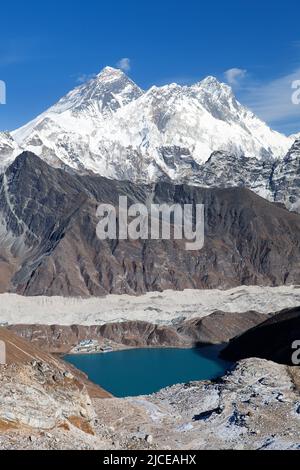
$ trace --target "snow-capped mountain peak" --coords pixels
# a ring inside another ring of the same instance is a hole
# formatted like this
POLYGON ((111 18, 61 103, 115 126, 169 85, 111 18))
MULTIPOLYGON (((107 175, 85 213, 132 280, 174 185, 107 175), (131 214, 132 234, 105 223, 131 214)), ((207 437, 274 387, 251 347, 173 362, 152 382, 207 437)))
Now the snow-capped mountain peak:
POLYGON ((120 69, 111 67, 110 66, 106 66, 101 70, 99 74, 97 74, 97 78, 101 81, 112 82, 118 80, 122 78, 128 79, 127 75, 120 69))
POLYGON ((55 113, 60 113, 68 110, 76 114, 90 108, 92 114, 99 113, 103 115, 108 115, 142 95, 142 91, 124 72, 119 69, 115 69, 111 67, 105 67, 96 77, 73 90, 64 97, 48 111, 55 113))
POLYGON ((75 169, 92 171, 111 178, 150 181, 157 180, 163 175, 175 180, 180 180, 182 175, 207 161, 211 154, 216 151, 224 151, 238 158, 242 156, 259 159, 284 157, 293 140, 273 131, 250 111, 237 101, 231 88, 214 77, 210 76, 191 86, 182 86, 174 83, 160 87, 154 86, 144 93, 122 70, 106 66, 96 77, 72 90, 57 103, 30 123, 14 132, 13 136, 22 147, 35 153, 55 165, 68 165, 75 169))
POLYGON ((220 93, 224 93, 228 95, 232 95, 233 97, 233 91, 231 87, 227 84, 219 81, 216 77, 212 76, 208 76, 202 80, 192 86, 192 88, 200 88, 207 91, 208 92, 213 93, 217 92, 220 93))
MULTIPOLYGON (((135 100, 143 94, 143 91, 121 70, 110 67, 105 67, 97 76, 72 90, 55 104, 35 119, 19 129, 12 133, 16 141, 41 155, 42 146, 31 145, 33 141, 42 141, 48 147, 52 147, 52 138, 55 138, 56 132, 60 131, 60 134, 66 133, 78 133, 78 139, 80 142, 82 134, 89 135, 95 132, 101 123, 120 108, 135 100), (43 141, 46 136, 47 143, 43 141)), ((59 159, 60 155, 56 154, 59 159)))

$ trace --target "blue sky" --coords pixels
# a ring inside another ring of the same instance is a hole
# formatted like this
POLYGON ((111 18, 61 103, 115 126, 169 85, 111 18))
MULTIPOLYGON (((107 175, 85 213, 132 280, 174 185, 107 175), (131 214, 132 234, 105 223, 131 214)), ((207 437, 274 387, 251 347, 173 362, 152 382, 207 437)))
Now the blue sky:
POLYGON ((0 51, 0 79, 7 83, 7 105, 0 105, 0 130, 13 129, 23 124, 44 110, 76 85, 81 78, 98 72, 106 65, 116 66, 121 58, 128 58, 127 66, 129 76, 143 88, 175 81, 182 83, 196 82, 208 75, 215 75, 221 80, 231 82, 240 101, 246 104, 276 129, 289 133, 300 131, 300 106, 291 105, 291 80, 300 79, 300 31, 299 26, 300 6, 297 0, 276 1, 240 0, 215 1, 185 0, 161 0, 67 1, 47 0, 43 2, 13 0, 1 4, 0 51))

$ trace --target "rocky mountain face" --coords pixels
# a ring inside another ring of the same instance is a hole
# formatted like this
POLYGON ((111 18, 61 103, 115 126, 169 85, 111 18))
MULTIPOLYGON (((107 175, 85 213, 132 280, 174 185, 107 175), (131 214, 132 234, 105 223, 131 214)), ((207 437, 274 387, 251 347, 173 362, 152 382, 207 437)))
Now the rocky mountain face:
POLYGON ((289 151, 284 158, 275 160, 269 159, 258 160, 254 158, 240 157, 238 163, 235 156, 224 152, 214 152, 205 164, 201 165, 193 175, 192 180, 194 184, 207 187, 246 187, 268 200, 284 204, 290 210, 300 212, 300 140, 296 140, 289 151))
POLYGON ((22 151, 18 144, 17 143, 13 138, 10 133, 6 132, 0 132, 0 172, 2 173, 9 165, 22 151))
POLYGON ((231 88, 213 77, 209 77, 191 86, 168 85, 143 91, 120 70, 107 67, 90 81, 74 89, 53 106, 35 119, 16 131, 0 135, 0 171, 8 167, 22 149, 33 152, 53 167, 76 170, 81 173, 94 173, 116 180, 125 180, 145 184, 162 181, 167 181, 211 187, 247 187, 268 200, 283 203, 291 210, 298 210, 299 188, 297 177, 299 170, 299 141, 292 147, 297 135, 288 137, 273 131, 250 111, 237 101, 231 88))
POLYGON ((280 160, 275 161, 271 159, 263 159, 259 160, 255 158, 240 156, 238 161, 234 155, 221 151, 213 152, 209 159, 203 164, 193 176, 193 184, 205 187, 245 187, 250 189, 262 197, 271 201, 275 200, 273 181, 274 166, 279 165, 280 160))
POLYGON ((300 186, 300 137, 292 147, 283 160, 278 163, 274 168, 271 180, 271 186, 274 192, 274 200, 285 204, 289 209, 300 212, 299 190, 300 186))
POLYGON ((28 295, 54 295, 77 296, 102 295, 108 293, 140 293, 157 290, 195 288, 228 288, 243 284, 268 285, 294 284, 300 282, 300 216, 268 202, 245 189, 205 189, 191 186, 162 183, 147 186, 109 180, 94 176, 81 176, 53 168, 31 153, 24 153, 0 176, 0 269, 0 290, 28 295), (95 214, 99 203, 109 203, 118 208, 120 194, 127 196, 129 205, 135 202, 162 204, 184 203, 205 204, 205 247, 200 251, 186 251, 185 240, 99 240, 96 235, 96 227, 99 221, 95 214))

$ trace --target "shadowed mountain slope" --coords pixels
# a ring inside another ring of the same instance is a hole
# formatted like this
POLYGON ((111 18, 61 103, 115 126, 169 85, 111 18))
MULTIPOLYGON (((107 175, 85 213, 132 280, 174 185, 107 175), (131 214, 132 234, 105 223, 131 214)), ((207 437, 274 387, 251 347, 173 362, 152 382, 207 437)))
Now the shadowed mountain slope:
POLYGON ((297 348, 293 348, 293 343, 300 340, 300 307, 284 310, 257 326, 249 330, 243 334, 233 339, 228 346, 222 353, 224 357, 236 360, 251 357, 256 357, 270 360, 289 365, 293 365, 292 356, 297 348))

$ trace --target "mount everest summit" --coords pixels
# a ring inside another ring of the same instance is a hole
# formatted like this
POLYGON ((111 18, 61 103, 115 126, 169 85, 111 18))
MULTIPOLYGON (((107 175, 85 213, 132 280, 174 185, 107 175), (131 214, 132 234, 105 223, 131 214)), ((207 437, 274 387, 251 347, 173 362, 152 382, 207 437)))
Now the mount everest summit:
POLYGON ((209 187, 245 186, 271 201, 283 202, 291 209, 298 210, 298 187, 297 170, 299 162, 299 145, 294 143, 296 137, 287 137, 272 130, 249 110, 237 101, 231 88, 213 77, 209 77, 191 86, 182 86, 175 84, 159 87, 154 86, 147 91, 141 89, 119 69, 107 67, 93 79, 71 91, 56 104, 29 123, 11 133, 0 133, 0 170, 4 170, 23 150, 31 151, 53 167, 71 169, 84 173, 92 173, 118 180, 127 180, 137 183, 150 183, 164 180, 209 187), (287 191, 292 179, 293 195, 287 191))
POLYGON ((204 288, 228 288, 240 285, 267 285, 300 284, 299 246, 300 242, 300 215, 292 212, 300 212, 300 141, 273 131, 236 100, 230 87, 210 77, 190 87, 173 84, 144 92, 119 70, 105 68, 96 78, 70 92, 54 106, 25 126, 11 133, 0 132, 0 292, 11 292, 27 295, 99 296, 109 293, 139 293, 169 289, 204 288), (117 205, 119 194, 127 196, 130 203, 177 203, 204 204, 208 209, 205 214, 206 240, 204 249, 199 252, 186 251, 181 241, 170 240, 116 241, 99 241, 96 235, 96 210, 100 202, 117 205))

